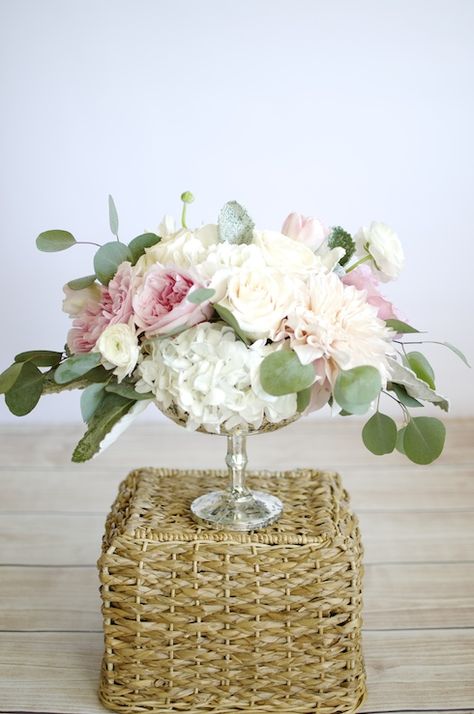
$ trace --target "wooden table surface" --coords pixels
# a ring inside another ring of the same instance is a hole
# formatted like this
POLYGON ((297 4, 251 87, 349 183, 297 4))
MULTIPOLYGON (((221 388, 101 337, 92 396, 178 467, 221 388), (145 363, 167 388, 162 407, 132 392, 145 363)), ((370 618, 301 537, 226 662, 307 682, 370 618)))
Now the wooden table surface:
MULTIPOLYGON (((376 714, 387 712, 474 712, 474 421, 450 420, 445 452, 434 466, 415 467, 396 454, 381 458, 370 455, 360 443, 360 425, 348 421, 314 422, 306 420, 272 434, 249 439, 250 467, 280 469, 307 466, 339 470, 351 495, 353 506, 360 518, 366 554, 364 637, 369 696, 361 712, 376 714)), ((129 470, 138 466, 223 467, 225 440, 187 432, 171 424, 140 425, 132 428, 102 456, 87 465, 72 465, 68 459, 81 428, 69 427, 29 427, 25 422, 17 427, 2 427, 0 438, 0 713, 98 714, 106 712, 96 698, 102 643, 96 563, 104 521, 119 483, 129 470)))

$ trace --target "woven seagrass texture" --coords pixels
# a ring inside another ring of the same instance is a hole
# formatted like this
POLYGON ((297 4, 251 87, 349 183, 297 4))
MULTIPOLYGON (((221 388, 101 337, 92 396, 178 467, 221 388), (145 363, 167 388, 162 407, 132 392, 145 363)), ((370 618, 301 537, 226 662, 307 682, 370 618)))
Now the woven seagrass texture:
POLYGON ((250 486, 278 495, 286 508, 278 523, 255 533, 222 532, 198 527, 188 514, 191 501, 201 493, 224 486, 226 475, 219 471, 184 471, 164 469, 143 469, 132 472, 123 483, 106 524, 102 555, 99 561, 105 640, 100 697, 105 706, 120 712, 204 712, 226 714, 239 711, 332 714, 356 711, 365 697, 365 675, 360 643, 362 552, 357 520, 348 508, 348 498, 337 474, 307 470, 279 473, 249 473, 250 486))

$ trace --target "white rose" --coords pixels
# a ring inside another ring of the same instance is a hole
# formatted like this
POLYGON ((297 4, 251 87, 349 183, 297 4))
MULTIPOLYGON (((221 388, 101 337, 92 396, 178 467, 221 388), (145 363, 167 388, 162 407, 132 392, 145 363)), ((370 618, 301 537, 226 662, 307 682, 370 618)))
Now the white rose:
POLYGON ((98 303, 102 297, 101 289, 97 283, 93 283, 93 284, 80 290, 72 290, 67 284, 62 288, 65 295, 62 305, 63 311, 71 317, 75 317, 85 310, 85 308, 88 303, 98 303))
POLYGON ((399 239, 396 233, 388 226, 381 222, 372 222, 369 228, 365 227, 361 228, 355 237, 357 253, 359 257, 370 255, 373 261, 378 277, 384 282, 397 278, 403 266, 404 258, 403 250, 399 239))
POLYGON ((138 274, 143 275, 150 266, 156 263, 166 266, 173 266, 185 269, 193 268, 205 260, 211 247, 218 242, 217 225, 209 224, 197 230, 182 229, 176 233, 168 235, 155 245, 146 250, 145 254, 137 261, 136 268, 138 274))
POLYGON ((304 289, 304 284, 302 280, 294 276, 290 276, 279 270, 270 267, 258 266, 233 269, 226 274, 226 279, 223 279, 224 270, 216 275, 209 287, 216 289, 216 294, 211 301, 228 309, 234 316, 243 332, 253 339, 275 339, 283 320, 293 308, 298 293, 304 289))
POLYGON ((311 249, 302 243, 277 232, 264 230, 265 231, 254 231, 253 244, 259 247, 261 250, 267 265, 288 272, 303 274, 321 269, 321 260, 313 253, 311 249))
POLYGON ((263 254, 260 248, 253 244, 234 244, 226 242, 219 242, 214 245, 210 245, 208 253, 204 261, 195 266, 196 272, 205 280, 212 278, 220 271, 224 269, 241 268, 248 265, 254 267, 258 265, 263 267, 265 263, 263 254))
POLYGON ((98 351, 101 355, 104 366, 108 369, 116 368, 113 373, 118 377, 118 381, 121 382, 125 376, 130 375, 137 363, 139 352, 138 340, 135 332, 128 324, 114 324, 107 327, 100 336, 96 344, 94 351, 98 351))

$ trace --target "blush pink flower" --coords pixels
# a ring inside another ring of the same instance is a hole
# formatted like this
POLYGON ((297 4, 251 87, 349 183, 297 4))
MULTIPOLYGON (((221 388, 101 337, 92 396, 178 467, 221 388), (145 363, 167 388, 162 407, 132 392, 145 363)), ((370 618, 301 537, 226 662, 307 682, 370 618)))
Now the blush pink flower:
POLYGON ((109 318, 109 324, 128 323, 133 311, 132 306, 132 294, 133 270, 130 262, 124 262, 119 267, 115 275, 109 283, 107 290, 105 292, 102 304, 105 316, 109 318))
POLYGON ((285 235, 306 245, 313 251, 317 249, 323 242, 328 235, 328 231, 318 219, 307 217, 297 213, 291 213, 284 221, 281 232, 285 235))
POLYGON ((376 307, 378 311, 377 316, 384 320, 397 318, 398 316, 393 305, 381 295, 378 288, 380 283, 368 265, 360 265, 359 267, 348 273, 342 278, 342 282, 346 285, 353 286, 358 290, 362 290, 366 291, 368 303, 376 307))
MULTIPOLYGON (((97 341, 109 323, 109 318, 104 313, 102 301, 88 301, 81 312, 73 319, 73 326, 69 332, 67 338, 67 343, 70 350, 73 354, 90 352, 94 348, 97 341)), ((105 296, 106 290, 102 288, 102 296, 105 296)))
POLYGON ((169 333, 184 327, 189 327, 208 320, 212 313, 213 307, 207 302, 197 305, 187 300, 188 295, 196 289, 203 286, 190 273, 176 268, 159 266, 155 264, 148 269, 132 301, 135 323, 147 337, 169 333))

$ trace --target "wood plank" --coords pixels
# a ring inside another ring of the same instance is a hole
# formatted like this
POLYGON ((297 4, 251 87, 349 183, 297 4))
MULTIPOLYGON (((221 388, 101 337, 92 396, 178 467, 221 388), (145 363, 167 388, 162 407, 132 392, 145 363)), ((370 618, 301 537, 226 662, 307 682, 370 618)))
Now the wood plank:
MULTIPOLYGON (((374 511, 360 513, 362 536, 365 548, 365 563, 371 563, 474 561, 474 512, 382 512, 374 511)), ((105 518, 105 514, 3 514, 0 518, 0 565, 94 565, 98 557, 105 518)))
MULTIPOLYGON (((445 630, 425 631, 407 632, 369 632, 364 634, 364 649, 368 675, 369 697, 361 712, 432 711, 469 709, 474 701, 474 630, 445 630)), ((103 710, 95 697, 102 649, 102 635, 97 633, 9 633, 0 636, 0 700, 2 709, 11 712, 60 712, 64 714, 102 714, 103 710)))
MULTIPOLYGON (((365 570, 364 589, 364 628, 385 630, 435 628, 474 627, 474 564, 390 565, 368 565, 365 570)), ((78 568, 52 567, 5 567, 0 569, 0 630, 19 631, 77 631, 102 630, 98 587, 99 583, 98 574, 94 566, 78 568)))
MULTIPOLYGON (((297 466, 313 466, 317 463, 319 468, 334 469, 357 465, 377 469, 408 463, 405 457, 396 452, 382 459, 371 454, 363 445, 360 434, 363 422, 350 420, 325 421, 308 418, 275 432, 250 439, 249 448, 253 468, 293 468, 297 466)), ((157 421, 155 425, 147 423, 134 425, 109 449, 99 457, 101 466, 118 468, 122 472, 139 466, 156 464, 184 468, 191 463, 196 468, 220 468, 224 462, 225 441, 206 434, 193 433, 163 421, 157 421)), ((0 451, 2 455, 2 469, 26 466, 35 468, 69 463, 72 449, 84 430, 79 426, 63 426, 56 428, 52 438, 51 427, 32 427, 25 424, 23 428, 3 426, 0 432, 0 451)), ((437 463, 447 465, 472 465, 472 442, 473 420, 447 420, 448 431, 445 450, 437 463)), ((419 467, 421 471, 430 467, 419 467)))
MULTIPOLYGON (((349 491, 354 509, 359 510, 458 510, 474 509, 474 467, 463 466, 451 467, 443 465, 432 465, 428 471, 412 465, 375 469, 362 467, 346 466, 342 468, 341 473, 345 486, 349 491)), ((115 497, 119 483, 126 475, 126 470, 119 467, 99 468, 97 460, 80 467, 73 465, 35 469, 17 468, 7 471, 0 471, 0 512, 107 512, 115 497)))

